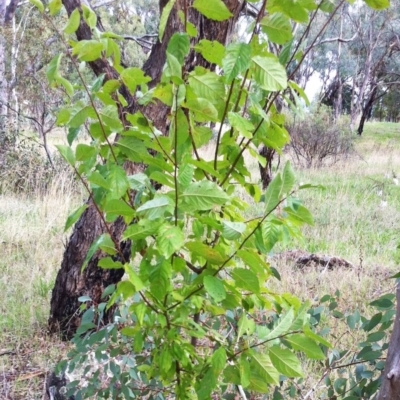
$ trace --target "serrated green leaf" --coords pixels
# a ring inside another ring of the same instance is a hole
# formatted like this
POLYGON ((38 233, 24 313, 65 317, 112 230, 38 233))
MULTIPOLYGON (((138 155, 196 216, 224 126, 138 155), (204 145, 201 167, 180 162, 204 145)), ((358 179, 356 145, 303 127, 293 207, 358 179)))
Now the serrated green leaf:
POLYGON ((178 226, 174 226, 167 224, 161 226, 158 232, 157 239, 156 238, 157 247, 162 255, 166 258, 168 258, 177 251, 180 250, 184 243, 185 238, 183 232, 178 226))
POLYGON ((217 65, 222 67, 222 60, 225 54, 225 48, 220 42, 216 41, 210 41, 202 38, 194 48, 194 50, 200 53, 205 60, 209 62, 217 65))
POLYGON ((280 13, 277 13, 270 15, 263 18, 260 23, 262 29, 267 35, 269 40, 272 42, 283 45, 292 38, 292 27, 288 18, 284 14, 280 13))
POLYGON ((230 273, 235 282, 237 288, 248 290, 253 293, 259 293, 260 287, 259 280, 255 274, 250 270, 242 268, 236 268, 230 273))
POLYGON ((143 282, 134 269, 132 265, 128 264, 125 264, 125 270, 128 276, 129 281, 133 284, 136 290, 137 291, 141 291, 145 286, 143 282))
POLYGON ((246 228, 246 224, 239 222, 223 221, 222 223, 223 227, 222 236, 226 239, 231 240, 235 240, 239 239, 242 235, 246 228))
POLYGON ((225 56, 222 61, 225 79, 227 83, 231 83, 237 76, 243 73, 250 67, 251 57, 251 48, 248 44, 244 43, 236 43, 228 46, 225 56))
POLYGON ((193 4, 193 8, 194 8, 209 19, 217 21, 223 21, 229 19, 232 15, 232 14, 223 2, 222 0, 195 0, 193 4))
POLYGON ((224 370, 227 364, 227 356, 225 348, 221 346, 212 354, 211 360, 211 364, 214 375, 217 376, 224 370))
POLYGON ((291 351, 287 349, 283 349, 278 346, 274 346, 269 349, 268 355, 269 354, 271 361, 274 366, 279 372, 285 376, 290 377, 303 377, 303 375, 300 362, 296 356, 291 351))
POLYGON ((150 290, 153 296, 159 300, 163 300, 165 296, 169 289, 170 283, 168 271, 165 264, 161 264, 152 271, 150 275, 150 290))
POLYGON ((213 72, 206 72, 201 69, 196 68, 195 71, 191 72, 188 80, 190 87, 193 91, 197 97, 207 99, 214 104, 220 104, 225 102, 225 86, 218 75, 213 72))
POLYGON ((187 56, 190 48, 190 40, 188 34, 178 32, 173 34, 173 35, 168 43, 167 50, 168 53, 173 55, 178 61, 183 66, 185 58, 187 56))
POLYGON ((162 223, 161 221, 143 221, 143 224, 135 224, 128 226, 123 235, 123 239, 126 240, 128 239, 134 241, 140 240, 156 234, 162 223))
POLYGON ((246 315, 246 313, 243 313, 240 318, 238 323, 238 327, 237 336, 239 340, 244 334, 250 335, 254 333, 255 329, 255 323, 253 319, 248 319, 246 315))
POLYGON ((132 218, 134 217, 136 213, 134 209, 121 199, 114 199, 109 201, 108 201, 105 206, 103 211, 107 214, 115 215, 118 216, 122 216, 132 218))
POLYGON ((65 27, 64 28, 64 32, 67 34, 71 34, 75 33, 79 26, 80 22, 80 13, 78 9, 76 7, 71 14, 65 27))
POLYGON ((124 169, 118 165, 111 165, 110 172, 107 177, 107 182, 109 185, 110 191, 114 199, 115 198, 120 198, 128 191, 129 187, 129 183, 124 169))
POLYGON ((268 213, 275 209, 279 203, 282 199, 283 193, 283 184, 281 175, 279 172, 268 186, 265 195, 265 212, 268 213))
POLYGON ((285 68, 281 65, 279 61, 276 57, 271 55, 267 57, 261 56, 256 56, 252 58, 253 75, 254 79, 259 86, 263 89, 269 91, 277 91, 285 89, 287 86, 287 77, 285 68))
POLYGON ((228 115, 229 122, 233 128, 237 130, 241 135, 249 139, 253 138, 253 132, 255 128, 251 122, 241 116, 240 114, 232 112, 229 112, 228 115))
POLYGON ((322 360, 326 358, 320 347, 310 338, 306 336, 299 334, 289 335, 289 336, 285 337, 285 340, 290 343, 291 347, 295 350, 304 352, 308 358, 318 360, 322 360))
POLYGON ((190 99, 185 102, 184 107, 188 108, 193 114, 193 117, 196 122, 218 122, 219 120, 218 116, 218 112, 214 105, 207 99, 203 98, 196 98, 194 99, 190 99))
POLYGON ((90 159, 93 157, 95 157, 97 152, 95 148, 92 146, 81 143, 77 145, 75 152, 76 161, 85 161, 90 159))
POLYGON ((137 214, 142 217, 146 218, 150 220, 153 220, 164 217, 165 213, 170 212, 168 213, 172 214, 174 209, 174 203, 170 197, 162 195, 160 195, 151 200, 148 201, 141 206, 137 210, 137 214))
POLYGON ((257 274, 261 274, 265 273, 265 270, 270 267, 269 266, 259 255, 256 251, 249 250, 242 250, 242 249, 237 252, 237 256, 241 258, 245 264, 251 268, 253 272, 257 274))
POLYGON ((253 351, 254 352, 250 352, 250 356, 251 384, 250 388, 259 392, 266 392, 269 385, 279 385, 279 373, 273 365, 268 355, 266 354, 257 353, 253 351))
POLYGON ((216 302, 220 302, 226 298, 226 291, 223 284, 221 280, 213 276, 209 275, 208 275, 204 277, 203 281, 204 287, 206 291, 216 302))
POLYGON ((288 312, 279 319, 279 320, 274 327, 268 334, 266 337, 267 340, 272 339, 278 338, 284 334, 288 332, 288 331, 292 325, 294 318, 294 313, 293 308, 290 308, 288 312))
POLYGON ((190 242, 186 243, 185 247, 192 253, 203 258, 213 264, 222 264, 225 260, 223 256, 216 250, 215 249, 204 244, 198 241, 193 241, 195 242, 190 242))
POLYGON ((138 68, 132 68, 127 68, 122 71, 120 75, 120 77, 125 85, 126 85, 133 95, 136 91, 137 86, 147 83, 151 80, 151 78, 145 75, 143 70, 142 70, 138 68))
POLYGON ((85 204, 79 207, 79 208, 69 215, 65 224, 64 231, 68 230, 71 226, 75 224, 78 220, 82 214, 88 207, 88 206, 89 205, 85 204))
POLYGON ((224 205, 229 199, 229 196, 214 182, 208 181, 203 181, 190 184, 185 190, 180 197, 181 200, 185 206, 187 208, 194 211, 203 210, 210 210, 215 207, 224 205))

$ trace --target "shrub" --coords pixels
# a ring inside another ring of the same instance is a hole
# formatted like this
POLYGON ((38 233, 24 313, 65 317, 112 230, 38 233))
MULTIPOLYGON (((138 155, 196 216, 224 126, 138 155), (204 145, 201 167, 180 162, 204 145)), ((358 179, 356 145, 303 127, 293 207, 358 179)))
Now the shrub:
POLYGON ((303 119, 295 118, 288 124, 287 128, 290 134, 291 138, 289 149, 294 162, 300 166, 311 167, 319 167, 325 164, 333 164, 340 160, 349 156, 353 150, 353 140, 345 118, 335 121, 329 108, 320 105, 316 110, 306 114, 303 119))

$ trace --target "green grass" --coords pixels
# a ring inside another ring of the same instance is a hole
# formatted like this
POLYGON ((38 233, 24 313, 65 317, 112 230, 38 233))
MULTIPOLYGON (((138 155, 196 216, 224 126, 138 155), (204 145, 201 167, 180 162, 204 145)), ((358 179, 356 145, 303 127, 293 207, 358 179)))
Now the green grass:
MULTIPOLYGON (((387 277, 399 270, 400 252, 397 247, 400 243, 400 186, 396 185, 393 178, 400 175, 400 125, 384 123, 368 123, 363 136, 355 141, 356 152, 350 158, 335 165, 316 169, 295 169, 299 182, 323 185, 325 190, 307 190, 299 192, 299 196, 314 215, 315 224, 304 229, 304 239, 292 241, 275 249, 276 256, 289 250, 301 250, 305 252, 341 257, 351 262, 355 268, 345 269, 340 267, 324 274, 317 268, 297 269, 291 261, 281 257, 271 257, 271 263, 280 271, 282 282, 271 282, 271 290, 292 293, 316 303, 321 296, 327 293, 332 294, 337 290, 341 291, 340 310, 346 312, 359 308, 362 312, 371 313, 368 303, 380 295, 394 290, 394 282, 387 277)), ((62 257, 67 236, 62 230, 68 214, 81 203, 84 196, 78 194, 68 178, 61 176, 50 185, 45 193, 14 194, 10 191, 0 194, 0 350, 9 349, 16 353, 0 357, 0 366, 4 372, 14 371, 15 375, 25 378, 18 382, 14 379, 9 379, 15 398, 41 399, 43 387, 43 373, 51 368, 65 350, 65 345, 46 336, 46 329, 51 291, 62 257)), ((311 388, 318 376, 318 371, 313 363, 306 365, 308 378, 307 383, 311 388)), ((5 392, 5 379, 0 384, 0 398, 5 392)), ((341 327, 332 325, 332 332, 339 335, 341 327)), ((347 336, 343 340, 350 341, 355 339, 347 336)), ((58 136, 52 140, 60 140, 58 136)))

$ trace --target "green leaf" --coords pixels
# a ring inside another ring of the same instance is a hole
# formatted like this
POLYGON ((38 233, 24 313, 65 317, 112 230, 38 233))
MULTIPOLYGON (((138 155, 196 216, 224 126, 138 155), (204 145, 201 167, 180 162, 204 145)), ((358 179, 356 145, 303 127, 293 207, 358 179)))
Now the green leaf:
POLYGON ((165 296, 169 289, 170 283, 168 271, 164 263, 157 267, 151 272, 150 277, 150 290, 153 296, 159 300, 163 300, 165 296))
POLYGON ((128 276, 129 280, 134 286, 136 291, 141 291, 145 286, 141 279, 136 272, 132 266, 133 265, 127 264, 125 264, 125 270, 128 276))
POLYGON ((388 0, 364 0, 367 5, 372 8, 378 10, 382 10, 388 8, 390 5, 390 1, 388 0))
POLYGON ((290 308, 288 312, 282 317, 279 320, 274 328, 270 331, 266 337, 267 340, 272 339, 278 338, 287 333, 291 326, 293 322, 294 318, 294 313, 293 308, 290 308))
POLYGON ((88 207, 88 206, 89 205, 85 204, 81 206, 71 214, 69 215, 65 224, 64 231, 68 230, 71 226, 75 224, 76 220, 77 222, 78 220, 82 214, 88 207))
POLYGON ((223 284, 221 280, 213 276, 209 275, 208 275, 204 277, 203 281, 206 292, 217 302, 220 302, 226 298, 226 292, 223 284))
POLYGON ((184 33, 180 33, 176 32, 178 33, 174 33, 169 42, 167 48, 167 52, 175 57, 182 66, 185 59, 188 54, 190 47, 190 40, 188 34, 184 33))
POLYGON ((193 254, 201 257, 208 261, 212 264, 222 264, 225 260, 223 256, 216 250, 198 241, 192 241, 194 242, 190 242, 186 243, 185 247, 193 254))
POLYGON ((97 152, 95 148, 92 146, 81 143, 77 145, 75 152, 76 161, 85 161, 91 159, 91 158, 96 156, 97 152))
POLYGON ((272 42, 283 45, 292 38, 292 28, 289 20, 286 16, 281 13, 276 13, 263 18, 260 23, 262 29, 267 35, 269 40, 272 42))
POLYGON ((291 162, 286 162, 282 174, 282 182, 283 188, 282 186, 282 191, 284 194, 288 194, 292 189, 294 185, 295 181, 295 177, 294 172, 290 163, 291 162))
POLYGON ((105 206, 103 211, 108 215, 121 216, 130 218, 131 221, 133 217, 134 217, 136 213, 134 209, 121 199, 115 199, 108 201, 105 206))
POLYGON ((71 147, 64 145, 56 145, 56 147, 62 156, 68 163, 70 166, 74 167, 75 165, 75 157, 71 147))
POLYGON ((110 257, 106 257, 99 260, 98 265, 100 267, 104 269, 123 269, 124 267, 122 263, 117 261, 115 261, 110 257))
POLYGON ((159 229, 162 222, 158 221, 147 221, 143 220, 141 223, 128 226, 123 235, 123 240, 130 240, 135 241, 139 240, 144 239, 157 233, 158 229, 159 229))
POLYGON ((219 120, 218 116, 218 112, 214 105, 208 100, 204 98, 196 98, 194 99, 189 99, 186 101, 184 106, 190 110, 193 114, 193 117, 196 122, 218 122, 219 120))
POLYGON ((210 210, 215 207, 224 205, 229 199, 229 196, 214 182, 204 180, 204 181, 193 183, 188 186, 180 197, 181 201, 182 201, 186 208, 192 211, 205 210, 210 210))
POLYGON ((87 118, 92 117, 97 117, 95 116, 93 108, 89 106, 85 106, 77 111, 74 115, 72 115, 70 120, 69 123, 69 127, 72 128, 78 128, 82 125, 83 125, 87 118))
POLYGON ((208 144, 212 137, 212 131, 210 128, 203 126, 192 126, 191 124, 191 127, 193 139, 195 143, 196 148, 198 149, 207 144, 208 144))
POLYGON ((123 82, 128 88, 133 95, 136 91, 137 86, 139 86, 148 82, 152 79, 151 78, 147 76, 146 77, 142 69, 131 67, 133 68, 127 68, 122 71, 120 75, 121 78, 123 82))
POLYGON ((265 195, 265 213, 269 213, 276 208, 279 203, 282 199, 284 186, 282 180, 281 175, 279 172, 268 186, 265 195))
POLYGON ((223 71, 224 69, 224 75, 227 83, 231 83, 236 77, 246 71, 250 67, 251 57, 251 48, 248 44, 244 43, 236 43, 228 46, 225 56, 222 61, 223 71))
POLYGON ((259 280, 255 274, 250 270, 242 268, 236 268, 230 273, 235 282, 236 287, 244 289, 254 293, 258 294, 260 290, 259 280))
POLYGON ((294 350, 301 351, 306 354, 307 357, 311 359, 321 360, 325 359, 325 356, 321 349, 313 340, 306 336, 299 334, 296 334, 285 337, 285 340, 290 343, 291 346, 294 350))
POLYGON ((197 97, 206 99, 210 101, 215 105, 225 103, 225 86, 218 75, 213 72, 205 72, 201 69, 197 68, 189 74, 189 79, 188 79, 190 87, 193 91, 197 97))
POLYGON ((79 26, 80 22, 80 13, 78 9, 76 7, 71 14, 65 27, 64 28, 64 32, 67 34, 71 34, 75 33, 79 26))
POLYGON ((250 354, 250 359, 251 381, 250 388, 259 392, 265 393, 269 385, 279 385, 279 373, 273 365, 268 355, 259 353, 252 351, 250 354))
POLYGON ((95 28, 97 23, 97 16, 95 12, 90 8, 83 4, 82 5, 83 16, 86 22, 91 29, 95 28))
POLYGON ((257 252, 249 250, 240 250, 237 252, 237 256, 241 258, 244 263, 251 268, 254 273, 259 274, 263 274, 268 267, 269 269, 269 265, 261 258, 257 252))
POLYGON ((282 374, 287 377, 303 377, 300 361, 298 359, 291 351, 287 349, 283 349, 278 346, 274 346, 270 348, 268 353, 272 362, 273 366, 282 374))
POLYGON ((310 338, 314 341, 319 343, 327 347, 328 348, 332 348, 332 345, 326 340, 312 331, 306 324, 303 328, 303 331, 306 336, 310 338))
POLYGON ((62 53, 58 55, 54 56, 47 68, 46 73, 49 83, 52 83, 55 79, 55 78, 59 76, 59 68, 62 56, 62 53))
POLYGON ((54 16, 55 15, 61 10, 62 4, 61 0, 51 0, 48 5, 49 7, 50 15, 54 16))
POLYGON ((108 190, 110 189, 110 185, 109 184, 100 173, 99 171, 93 171, 88 177, 89 182, 100 187, 102 187, 108 190))
POLYGON ((101 54, 104 49, 104 45, 100 42, 95 40, 81 40, 75 44, 72 51, 72 55, 77 56, 80 61, 84 61, 88 62, 98 60, 101 56, 101 54))
POLYGON ((168 211, 172 215, 174 208, 174 203, 170 197, 162 195, 160 195, 151 200, 148 201, 141 206, 137 210, 137 214, 142 217, 146 218, 150 220, 154 220, 158 218, 163 218, 168 211))
POLYGON ((107 182, 109 185, 111 193, 114 198, 120 198, 128 191, 129 187, 129 183, 126 174, 125 170, 120 166, 115 164, 111 166, 109 175, 107 177, 107 182))
POLYGON ((254 73, 253 77, 257 84, 259 84, 262 89, 269 91, 277 91, 285 89, 287 86, 287 77, 285 68, 281 65, 279 61, 275 56, 272 55, 267 57, 260 56, 256 56, 252 58, 252 64, 254 73))
POLYGON ((224 370, 227 364, 227 356, 226 351, 224 347, 219 347, 212 355, 211 360, 211 364, 213 372, 216 377, 224 370))
POLYGON ((167 22, 171 11, 176 1, 177 0, 169 0, 167 4, 164 7, 162 11, 159 24, 159 41, 162 42, 167 22))
POLYGON ((44 7, 43 3, 39 0, 29 0, 30 3, 37 7, 37 8, 40 12, 41 13, 45 12, 44 11, 44 7))
POLYGON ((195 0, 193 4, 193 8, 194 8, 209 19, 217 21, 223 21, 230 18, 232 15, 231 13, 222 0, 195 0))
POLYGON ((92 243, 92 244, 88 251, 81 268, 81 271, 83 271, 92 257, 99 248, 103 247, 109 251, 114 253, 115 255, 115 250, 114 245, 109 235, 108 234, 104 234, 100 236, 92 243))
POLYGON ((235 240, 239 239, 242 235, 246 228, 246 224, 241 222, 222 221, 223 228, 222 235, 225 239, 231 240, 235 240))
POLYGON ((246 315, 246 313, 243 313, 240 318, 238 323, 238 327, 237 336, 239 340, 244 334, 250 335, 254 333, 255 329, 255 323, 253 319, 248 319, 246 315))
POLYGON ((242 135, 246 138, 251 139, 253 136, 254 127, 253 124, 246 119, 241 116, 240 114, 232 112, 229 112, 228 115, 229 122, 234 129, 235 129, 242 135))
POLYGON ((200 53, 205 60, 211 63, 222 67, 222 61, 225 54, 225 48, 220 42, 216 41, 210 41, 202 38, 194 48, 194 50, 200 53))
POLYGON ((178 226, 174 226, 167 224, 161 226, 158 232, 157 238, 156 240, 157 246, 161 254, 166 258, 168 258, 177 251, 180 250, 184 243, 185 238, 183 232, 178 226))

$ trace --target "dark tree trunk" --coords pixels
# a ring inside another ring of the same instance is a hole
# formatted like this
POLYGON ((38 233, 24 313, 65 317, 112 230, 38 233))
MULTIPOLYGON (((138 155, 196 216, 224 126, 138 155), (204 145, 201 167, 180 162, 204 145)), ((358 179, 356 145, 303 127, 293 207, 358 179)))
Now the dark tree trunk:
MULTIPOLYGON (((97 267, 97 263, 103 255, 99 252, 94 255, 82 275, 81 270, 82 264, 91 245, 95 239, 105 231, 103 224, 93 205, 89 204, 89 208, 84 212, 75 226, 74 231, 67 245, 52 295, 49 322, 49 330, 53 333, 61 332, 61 337, 68 339, 72 337, 80 323, 79 304, 78 297, 83 296, 89 296, 95 305, 100 303, 103 291, 106 286, 119 282, 123 275, 123 270, 104 270, 97 267)), ((196 25, 199 35, 196 41, 206 38, 226 44, 241 10, 241 3, 237 0, 223 0, 234 16, 228 21, 222 23, 209 20, 198 14, 188 3, 189 15, 189 20, 196 25)), ((165 52, 167 44, 173 33, 182 30, 177 10, 183 10, 183 0, 178 0, 169 17, 162 43, 155 44, 149 58, 144 66, 144 72, 153 79, 152 84, 156 84, 160 77, 166 59, 165 52)), ((167 115, 168 109, 159 102, 151 105, 141 110, 154 124, 160 130, 166 134, 167 115)), ((106 73, 105 79, 114 79, 118 73, 104 60, 99 60, 89 64, 96 75, 106 73)), ((192 69, 194 65, 205 65, 206 63, 199 55, 192 52, 189 56, 185 66, 186 70, 192 69)), ((77 34, 77 40, 91 39, 91 31, 82 18, 77 34)), ((125 226, 122 220, 118 220, 110 227, 116 241, 120 241, 125 226)), ((75 8, 81 9, 80 0, 62 0, 69 16, 75 8)), ((130 106, 127 111, 134 112, 139 109, 133 98, 125 88, 122 93, 130 106)), ((130 243, 122 243, 120 247, 124 249, 124 258, 129 261, 130 255, 130 243)), ((134 173, 144 170, 142 165, 127 165, 130 173, 134 173)), ((161 11, 168 1, 160 0, 161 11)), ((108 322, 111 315, 105 315, 104 322, 108 322)))
POLYGON ((374 103, 375 102, 378 89, 376 85, 371 93, 370 97, 369 97, 368 101, 363 109, 362 114, 358 128, 357 133, 360 137, 362 135, 364 127, 365 122, 370 118, 372 112, 372 108, 374 103))
POLYGON ((259 163, 259 167, 260 173, 262 186, 264 190, 268 187, 273 178, 272 169, 272 165, 273 159, 276 153, 274 149, 263 146, 259 152, 261 156, 265 157, 266 161, 266 163, 265 167, 260 164, 259 163))
POLYGON ((400 284, 398 284, 396 292, 397 307, 393 330, 389 346, 385 367, 382 376, 382 385, 377 400, 400 400, 400 284))

